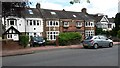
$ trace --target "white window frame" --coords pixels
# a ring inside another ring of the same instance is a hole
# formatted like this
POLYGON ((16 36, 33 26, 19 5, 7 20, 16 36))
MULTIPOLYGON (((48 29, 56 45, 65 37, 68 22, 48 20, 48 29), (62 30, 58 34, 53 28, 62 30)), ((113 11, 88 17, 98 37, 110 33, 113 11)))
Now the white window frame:
POLYGON ((46 23, 46 27, 59 27, 59 21, 47 21, 46 23), (58 22, 58 26, 57 24, 58 22), (55 24, 54 25, 54 23, 55 23, 55 24))
POLYGON ((51 40, 55 41, 56 40, 56 36, 60 35, 59 34, 59 31, 46 31, 47 40, 51 40))
POLYGON ((67 21, 63 22, 63 26, 65 27, 69 27, 69 22, 65 22, 67 21))
POLYGON ((27 20, 26 23, 27 21, 27 26, 39 26, 43 25, 41 23, 41 20, 27 20), (30 24, 31 22, 31 25, 30 24))
POLYGON ((8 26, 17 26, 17 24, 16 20, 8 20, 8 26), (11 25, 11 21, 13 21, 13 25, 11 25))
POLYGON ((85 27, 94 27, 95 23, 94 25, 94 22, 85 22, 85 27), (87 24, 87 25, 86 26, 86 24, 87 24))
POLYGON ((12 39, 12 34, 7 34, 7 39, 12 39))
POLYGON ((82 27, 82 23, 80 22, 76 22, 76 27, 82 27))
POLYGON ((95 35, 94 32, 94 30, 85 30, 85 35, 86 37, 95 35))

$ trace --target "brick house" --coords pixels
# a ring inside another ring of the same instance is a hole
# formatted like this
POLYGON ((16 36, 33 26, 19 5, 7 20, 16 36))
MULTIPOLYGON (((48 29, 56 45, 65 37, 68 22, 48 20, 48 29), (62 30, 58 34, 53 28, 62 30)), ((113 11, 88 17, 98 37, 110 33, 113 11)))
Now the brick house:
MULTIPOLYGON (((25 8, 24 10, 20 11, 22 17, 12 16, 8 16, 5 21, 7 22, 2 21, 3 25, 7 26, 6 27, 6 31, 7 30, 12 26, 22 34, 28 35, 29 36, 33 36, 37 35, 42 36, 46 38, 48 38, 46 39, 50 41, 54 41, 56 40, 56 36, 60 35, 59 34, 59 33, 64 32, 78 32, 82 34, 83 38, 90 36, 95 35, 95 29, 94 25, 95 27, 94 19, 92 18, 88 15, 83 12, 77 12, 61 10, 57 10, 43 9, 41 8, 39 3, 37 3, 36 8, 25 8)), ((2 19, 4 19, 3 17, 2 19)))

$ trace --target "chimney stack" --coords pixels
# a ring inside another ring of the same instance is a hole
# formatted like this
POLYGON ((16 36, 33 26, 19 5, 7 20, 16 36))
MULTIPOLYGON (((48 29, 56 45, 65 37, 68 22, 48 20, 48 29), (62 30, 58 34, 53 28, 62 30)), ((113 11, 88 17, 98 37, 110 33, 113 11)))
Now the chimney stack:
POLYGON ((87 9, 86 8, 82 8, 81 12, 85 13, 86 15, 87 13, 87 9))
POLYGON ((40 3, 37 3, 36 5, 36 9, 40 9, 41 7, 40 3))

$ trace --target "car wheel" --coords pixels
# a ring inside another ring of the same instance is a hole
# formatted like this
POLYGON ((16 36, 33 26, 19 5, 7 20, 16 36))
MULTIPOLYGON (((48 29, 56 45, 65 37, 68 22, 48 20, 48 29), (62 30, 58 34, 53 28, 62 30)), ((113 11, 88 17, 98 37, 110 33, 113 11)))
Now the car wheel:
POLYGON ((113 43, 109 43, 109 47, 113 47, 113 43))
POLYGON ((96 49, 98 48, 98 44, 94 44, 93 48, 96 49))

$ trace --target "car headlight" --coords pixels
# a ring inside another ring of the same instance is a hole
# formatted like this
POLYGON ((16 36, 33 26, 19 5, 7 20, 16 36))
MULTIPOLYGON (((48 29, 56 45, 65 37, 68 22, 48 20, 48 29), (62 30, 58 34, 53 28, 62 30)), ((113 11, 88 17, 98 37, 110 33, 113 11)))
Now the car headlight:
POLYGON ((33 41, 36 42, 38 41, 33 41))
POLYGON ((42 41, 45 42, 45 40, 42 41))

